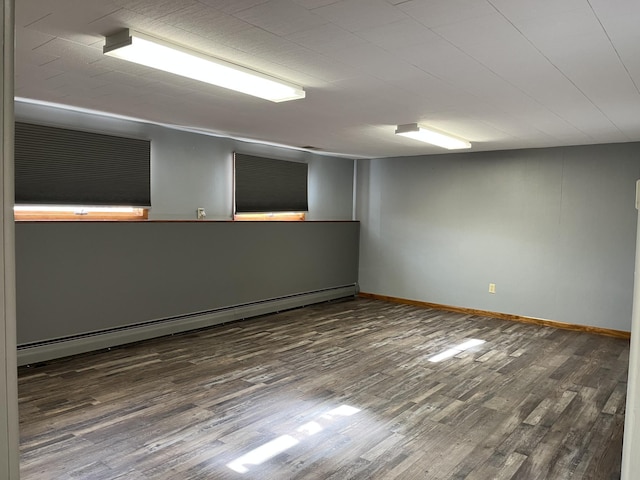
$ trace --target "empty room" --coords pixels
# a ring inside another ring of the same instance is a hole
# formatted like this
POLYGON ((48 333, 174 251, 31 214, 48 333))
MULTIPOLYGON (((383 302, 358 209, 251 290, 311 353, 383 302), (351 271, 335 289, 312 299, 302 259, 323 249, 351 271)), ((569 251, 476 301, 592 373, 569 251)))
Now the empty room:
POLYGON ((0 476, 3 480, 116 479, 635 479, 640 468, 640 423, 637 419, 640 311, 635 283, 640 167, 640 71, 637 25, 640 6, 628 1, 438 0, 3 0, 3 263, 0 374, 0 476))

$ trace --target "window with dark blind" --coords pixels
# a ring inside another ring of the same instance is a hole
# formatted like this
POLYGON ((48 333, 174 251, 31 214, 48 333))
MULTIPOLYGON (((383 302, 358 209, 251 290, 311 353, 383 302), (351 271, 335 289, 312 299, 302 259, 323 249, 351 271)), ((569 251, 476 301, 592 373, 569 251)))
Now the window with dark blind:
POLYGON ((150 141, 134 139, 40 125, 17 122, 15 130, 15 202, 19 205, 78 205, 150 207, 150 141))
POLYGON ((308 212, 307 186, 308 165, 304 163, 280 160, 235 153, 234 157, 235 183, 235 213, 300 212, 308 212))

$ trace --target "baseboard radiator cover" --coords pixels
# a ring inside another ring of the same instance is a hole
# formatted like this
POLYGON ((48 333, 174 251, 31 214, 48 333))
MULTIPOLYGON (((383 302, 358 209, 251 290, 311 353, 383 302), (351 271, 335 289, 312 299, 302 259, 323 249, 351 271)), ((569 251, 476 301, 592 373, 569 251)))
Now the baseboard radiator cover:
POLYGON ((357 285, 347 285, 264 300, 181 316, 150 321, 106 330, 90 332, 66 337, 18 345, 17 354, 18 367, 55 359, 122 345, 163 336, 180 333, 253 317, 349 297, 355 297, 357 293, 357 285))

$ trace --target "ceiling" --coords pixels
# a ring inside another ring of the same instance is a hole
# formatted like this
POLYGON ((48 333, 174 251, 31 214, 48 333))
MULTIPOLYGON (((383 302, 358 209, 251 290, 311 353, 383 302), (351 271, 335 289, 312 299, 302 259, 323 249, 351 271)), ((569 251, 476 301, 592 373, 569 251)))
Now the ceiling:
POLYGON ((104 112, 223 135, 297 147, 313 146, 323 152, 365 158, 442 153, 446 150, 394 135, 396 125, 418 122, 471 140, 473 151, 632 141, 640 141, 640 1, 630 0, 16 0, 16 96, 104 112), (103 37, 127 27, 303 85, 308 96, 303 100, 274 103, 129 63, 102 55, 103 37))

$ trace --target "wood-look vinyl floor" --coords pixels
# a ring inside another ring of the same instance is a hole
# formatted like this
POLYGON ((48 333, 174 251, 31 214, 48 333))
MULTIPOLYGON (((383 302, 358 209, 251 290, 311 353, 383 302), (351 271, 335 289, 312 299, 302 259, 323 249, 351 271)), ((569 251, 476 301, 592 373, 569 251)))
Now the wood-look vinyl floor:
POLYGON ((589 479, 598 480, 619 478, 624 417, 629 341, 366 299, 317 305, 184 334, 19 369, 19 393, 21 440, 21 472, 23 480, 102 479, 272 479, 470 479, 589 479), (434 363, 431 357, 446 352, 453 356, 434 363), (463 344, 473 339, 486 341, 481 345, 463 344))

